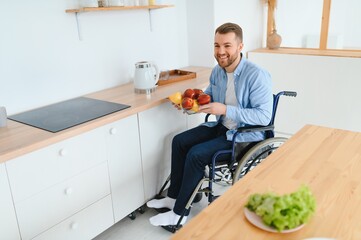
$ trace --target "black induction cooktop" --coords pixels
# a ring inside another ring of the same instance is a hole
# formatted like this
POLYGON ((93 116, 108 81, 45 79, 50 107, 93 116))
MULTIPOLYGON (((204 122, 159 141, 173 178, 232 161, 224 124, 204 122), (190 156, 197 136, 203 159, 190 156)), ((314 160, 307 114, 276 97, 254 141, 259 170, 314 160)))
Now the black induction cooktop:
POLYGON ((95 119, 107 115, 131 107, 127 105, 115 103, 94 99, 83 97, 79 97, 43 107, 10 116, 7 118, 19 122, 54 133, 95 119))

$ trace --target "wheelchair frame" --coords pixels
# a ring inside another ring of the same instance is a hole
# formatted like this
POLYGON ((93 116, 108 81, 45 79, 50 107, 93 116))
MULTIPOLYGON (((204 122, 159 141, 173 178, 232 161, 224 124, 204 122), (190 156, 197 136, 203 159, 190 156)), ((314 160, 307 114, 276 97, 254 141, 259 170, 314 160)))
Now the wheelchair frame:
MULTIPOLYGON (((225 179, 223 177, 216 179, 216 172, 222 171, 222 169, 227 169, 227 173, 228 175, 226 181, 228 184, 232 178, 232 185, 245 175, 280 146, 287 141, 287 138, 279 137, 274 137, 274 123, 279 100, 282 95, 296 97, 298 93, 290 91, 282 91, 273 96, 273 107, 271 121, 267 126, 249 126, 238 128, 236 133, 233 136, 232 143, 232 149, 222 150, 218 151, 213 155, 211 164, 208 165, 209 171, 208 177, 207 174, 202 178, 193 192, 179 220, 176 225, 162 226, 165 229, 173 233, 182 227, 181 222, 187 211, 191 209, 193 203, 201 200, 203 192, 207 196, 209 204, 219 196, 213 196, 213 183, 219 182, 225 179), (243 155, 237 157, 237 144, 236 139, 238 134, 248 132, 258 132, 260 131, 264 131, 266 136, 265 139, 259 142, 250 143, 246 148, 246 150, 243 155), (222 154, 230 154, 231 156, 230 161, 217 163, 216 159, 222 154), (208 182, 208 187, 202 188, 204 182, 208 182)), ((170 174, 157 195, 156 198, 161 198, 161 195, 167 185, 170 181, 170 174)), ((205 120, 207 123, 210 114, 206 114, 205 120)))

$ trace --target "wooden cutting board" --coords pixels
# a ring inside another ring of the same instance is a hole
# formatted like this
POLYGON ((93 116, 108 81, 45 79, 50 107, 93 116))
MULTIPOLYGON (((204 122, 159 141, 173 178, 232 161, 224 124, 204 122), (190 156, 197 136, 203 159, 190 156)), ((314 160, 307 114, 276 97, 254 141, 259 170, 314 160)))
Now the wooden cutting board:
MULTIPOLYGON (((196 72, 185 71, 183 70, 173 69, 175 70, 170 70, 169 73, 168 79, 160 79, 157 84, 158 84, 158 86, 169 84, 185 80, 196 78, 196 72)), ((165 75, 164 73, 162 74, 161 72, 161 75, 165 75)))

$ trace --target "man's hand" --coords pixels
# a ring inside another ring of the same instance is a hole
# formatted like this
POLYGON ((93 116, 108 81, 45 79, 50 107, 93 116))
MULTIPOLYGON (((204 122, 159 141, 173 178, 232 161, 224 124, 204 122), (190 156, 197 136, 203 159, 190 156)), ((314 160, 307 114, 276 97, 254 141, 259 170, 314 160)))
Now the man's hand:
POLYGON ((208 113, 215 115, 225 115, 226 113, 226 105, 217 102, 213 102, 211 103, 199 106, 199 112, 208 113))

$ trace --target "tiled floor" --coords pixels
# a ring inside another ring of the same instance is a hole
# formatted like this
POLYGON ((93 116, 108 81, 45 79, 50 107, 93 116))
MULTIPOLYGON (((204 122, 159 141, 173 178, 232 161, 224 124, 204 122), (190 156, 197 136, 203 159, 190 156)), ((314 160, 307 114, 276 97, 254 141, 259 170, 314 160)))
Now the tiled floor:
MULTIPOLYGON (((160 227, 156 227, 152 226, 149 222, 149 218, 157 214, 156 210, 146 208, 145 213, 141 214, 137 212, 135 220, 132 220, 127 217, 123 219, 113 226, 92 240, 130 240, 134 239, 139 240, 164 240, 169 239, 173 234, 169 232, 160 227)), ((193 217, 198 214, 201 210, 208 206, 207 198, 203 194, 203 197, 201 201, 197 203, 193 204, 192 210, 188 218, 188 222, 193 217)), ((220 194, 225 191, 229 188, 228 186, 214 185, 216 193, 220 194)))

